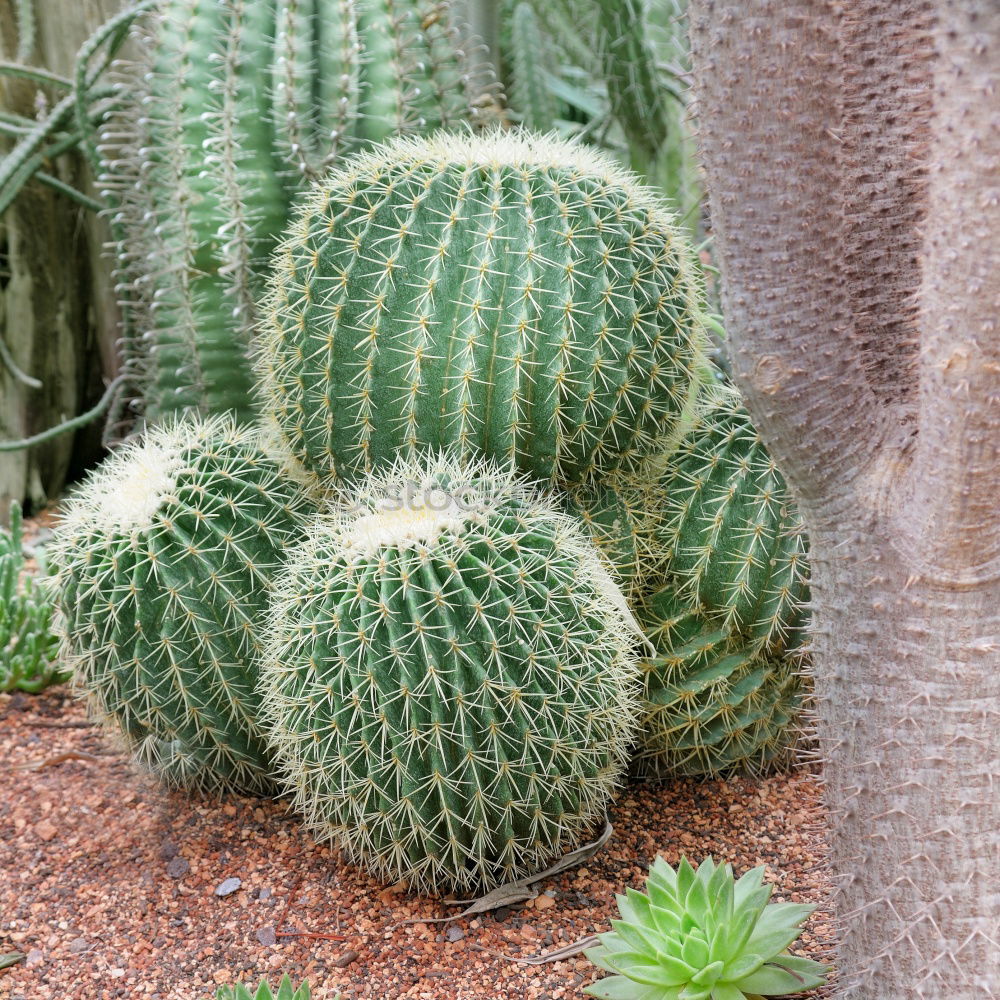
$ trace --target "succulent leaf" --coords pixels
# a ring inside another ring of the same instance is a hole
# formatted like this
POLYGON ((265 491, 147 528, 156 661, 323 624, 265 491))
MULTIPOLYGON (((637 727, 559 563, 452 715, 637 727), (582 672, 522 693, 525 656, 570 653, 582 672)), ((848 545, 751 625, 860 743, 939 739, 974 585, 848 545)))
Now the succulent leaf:
POLYGON ((612 921, 613 931, 599 935, 600 945, 584 952, 594 964, 617 975, 598 981, 584 991, 591 996, 631 1000, 758 1000, 762 997, 800 992, 822 984, 828 968, 810 959, 791 956, 783 949, 802 932, 801 924, 814 908, 797 904, 766 904, 772 887, 762 885, 763 869, 754 869, 734 884, 731 867, 706 858, 696 871, 684 857, 675 872, 658 857, 646 882, 650 898, 658 883, 676 882, 676 893, 660 892, 661 900, 669 897, 679 931, 663 934, 653 917, 659 907, 639 905, 634 889, 618 900, 628 903, 624 921, 612 921), (671 880, 665 878, 664 869, 671 871, 671 880))

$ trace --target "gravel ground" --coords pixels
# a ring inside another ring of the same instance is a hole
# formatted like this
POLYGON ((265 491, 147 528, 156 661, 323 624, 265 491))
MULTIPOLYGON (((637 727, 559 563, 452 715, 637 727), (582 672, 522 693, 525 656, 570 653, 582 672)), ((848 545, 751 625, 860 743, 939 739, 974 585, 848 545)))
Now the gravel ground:
POLYGON ((623 790, 611 817, 616 832, 603 850, 582 866, 542 882, 536 899, 447 924, 422 922, 451 912, 440 901, 408 895, 404 886, 385 888, 341 860, 336 851, 314 844, 282 802, 232 797, 217 802, 169 792, 136 771, 61 688, 38 696, 0 695, 0 762, 0 952, 21 951, 28 958, 0 976, 0 999, 13 1000, 103 1000, 117 997, 208 1000, 221 983, 258 981, 261 975, 309 978, 316 1000, 359 998, 546 1000, 577 997, 598 972, 581 956, 534 966, 511 961, 551 951, 609 927, 615 892, 642 885, 647 865, 659 853, 674 865, 683 852, 697 862, 707 853, 732 862, 737 873, 763 863, 776 887, 773 899, 821 903, 795 950, 822 959, 833 944, 833 922, 823 906, 829 886, 824 864, 823 816, 816 779, 807 774, 659 786, 633 783, 623 790))

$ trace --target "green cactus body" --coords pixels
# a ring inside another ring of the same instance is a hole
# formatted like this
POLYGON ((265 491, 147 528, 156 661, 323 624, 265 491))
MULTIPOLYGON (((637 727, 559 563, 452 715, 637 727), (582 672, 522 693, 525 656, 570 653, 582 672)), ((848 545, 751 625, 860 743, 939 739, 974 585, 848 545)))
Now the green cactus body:
POLYGON ((713 776, 736 771, 758 773, 790 759, 796 736, 795 723, 802 709, 802 683, 797 663, 789 656, 765 656, 722 627, 690 609, 669 585, 652 596, 640 613, 647 636, 662 653, 643 662, 643 709, 635 767, 641 775, 659 778, 675 776, 713 776))
POLYGON ((511 106, 519 111, 521 123, 528 129, 546 132, 554 128, 558 113, 557 101, 547 86, 544 74, 553 64, 553 57, 548 46, 546 34, 539 23, 531 3, 526 0, 521 0, 514 6, 510 21, 510 40, 509 49, 512 60, 511 106))
POLYGON ((38 557, 40 581, 26 572, 22 544, 22 513, 19 503, 11 505, 10 532, 0 529, 0 691, 20 690, 35 693, 47 686, 68 679, 68 673, 60 668, 58 661, 58 640, 52 629, 53 605, 44 587, 46 568, 43 557, 38 557))
POLYGON ((685 242, 659 201, 603 156, 585 147, 521 133, 495 133, 477 137, 436 135, 428 139, 396 140, 355 160, 316 189, 296 217, 276 262, 267 322, 256 357, 266 408, 274 414, 293 454, 312 470, 348 483, 383 462, 431 448, 448 448, 461 457, 482 455, 512 464, 538 480, 571 486, 620 470, 635 470, 677 427, 703 367, 699 280, 685 242))
POLYGON ((260 791, 271 789, 270 758, 257 718, 256 663, 259 619, 267 608, 271 578, 287 546, 299 538, 302 518, 313 510, 302 488, 265 450, 257 432, 237 429, 229 418, 155 427, 142 443, 129 445, 112 455, 67 503, 54 542, 57 599, 64 657, 95 715, 116 728, 139 762, 175 785, 260 791))
POLYGON ((749 645, 776 649, 794 647, 801 641, 805 605, 808 598, 806 540, 798 512, 783 479, 735 394, 721 388, 713 404, 705 410, 698 425, 671 457, 660 487, 666 500, 661 538, 669 556, 669 571, 685 595, 711 615, 720 615, 724 626, 743 635, 749 645))
POLYGON ((137 71, 120 88, 133 102, 126 121, 115 119, 105 130, 106 185, 120 200, 120 283, 134 331, 125 341, 125 363, 144 395, 143 415, 151 422, 178 411, 221 412, 232 408, 243 421, 253 416, 249 347, 258 319, 255 306, 270 253, 287 222, 292 200, 306 183, 324 174, 339 157, 397 130, 430 129, 459 122, 469 111, 464 83, 469 66, 454 41, 449 4, 427 0, 164 0, 148 26, 137 71))
POLYGON ((632 652, 637 628, 596 550, 574 519, 506 470, 435 459, 396 466, 365 483, 313 526, 280 582, 260 680, 272 744, 288 786, 312 828, 389 882, 404 878, 415 888, 479 890, 534 872, 601 819, 622 767, 635 724, 637 667, 632 652))

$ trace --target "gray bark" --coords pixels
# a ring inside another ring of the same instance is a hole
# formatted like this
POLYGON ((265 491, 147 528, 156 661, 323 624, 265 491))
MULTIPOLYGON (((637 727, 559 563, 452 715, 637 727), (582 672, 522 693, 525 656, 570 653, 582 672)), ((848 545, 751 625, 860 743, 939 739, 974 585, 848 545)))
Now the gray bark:
MULTIPOLYGON (((0 440, 20 438, 40 432, 86 409, 101 396, 103 380, 115 374, 118 312, 103 244, 109 239, 106 222, 54 191, 33 181, 0 221, 0 333, 20 368, 43 383, 41 390, 24 385, 0 364, 0 440)), ((100 421, 89 428, 22 452, 0 454, 0 523, 4 523, 11 499, 37 504, 57 495, 68 477, 100 453, 100 421)), ((78 48, 95 28, 120 9, 122 0, 34 0, 37 34, 29 62, 71 77, 78 48)), ((27 81, 0 78, 0 106, 27 116, 39 114, 39 99, 51 104, 62 95, 43 91, 27 81)), ((92 195, 93 187, 82 158, 72 154, 46 166, 50 173, 92 195)), ((13 60, 17 43, 14 0, 0 0, 0 53, 13 60)), ((0 139, 5 152, 11 140, 0 139)))
POLYGON ((800 499, 809 531, 815 629, 813 659, 840 928, 839 979, 842 996, 864 1000, 1000 997, 1000 326, 1000 8, 991 0, 924 3, 887 0, 692 0, 692 37, 701 138, 713 223, 724 273, 724 305, 737 378, 766 440, 800 499), (867 157, 869 192, 859 197, 859 176, 867 157))

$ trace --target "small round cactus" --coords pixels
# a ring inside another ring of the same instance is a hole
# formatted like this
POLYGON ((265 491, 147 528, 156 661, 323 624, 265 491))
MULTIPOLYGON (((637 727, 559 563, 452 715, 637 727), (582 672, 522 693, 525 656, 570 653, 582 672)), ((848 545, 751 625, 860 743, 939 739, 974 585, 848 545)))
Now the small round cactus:
POLYGON ((302 521, 314 509, 307 495, 266 448, 255 430, 237 429, 230 417, 206 421, 174 423, 152 430, 141 443, 129 444, 111 456, 67 503, 54 539, 55 587, 64 658, 94 714, 118 730, 138 761, 172 784, 207 789, 272 790, 270 754, 258 723, 255 656, 259 646, 258 623, 267 608, 271 577, 288 546, 300 537, 302 521))
POLYGON ((256 363, 267 408, 274 413, 292 452, 314 471, 350 483, 384 462, 446 447, 464 459, 482 455, 514 466, 540 481, 570 486, 639 468, 676 430, 703 371, 702 289, 690 246, 661 201, 603 154, 579 145, 517 131, 397 139, 358 157, 322 182, 302 206, 278 255, 256 363))
POLYGON ((660 652, 643 662, 643 708, 634 767, 639 774, 650 777, 709 776, 738 772, 760 773, 791 758, 797 735, 796 722, 801 713, 803 694, 799 665, 791 655, 766 655, 718 622, 709 620, 688 606, 669 584, 647 600, 639 613, 648 638, 660 652))
POLYGON ((598 553, 577 522, 511 472, 482 461, 467 466, 454 458, 426 458, 374 475, 313 524, 277 586, 275 607, 261 672, 264 711, 279 767, 309 825, 387 881, 405 879, 416 889, 480 890, 535 871, 599 821, 621 773, 637 718, 636 626, 598 553))
POLYGON ((665 507, 660 537, 669 559, 668 570, 685 595, 711 616, 719 615, 725 627, 743 635, 749 647, 774 649, 791 648, 799 643, 808 593, 805 531, 784 480, 760 439, 736 393, 720 385, 692 431, 671 457, 659 487, 665 507))

